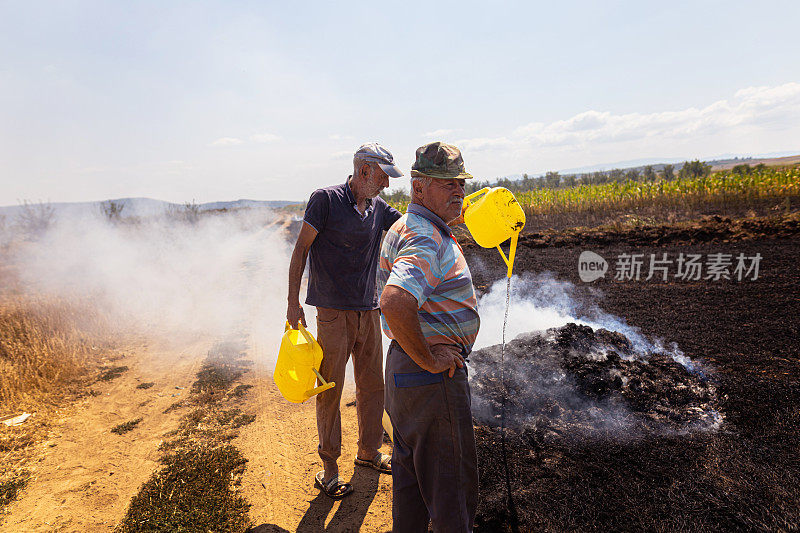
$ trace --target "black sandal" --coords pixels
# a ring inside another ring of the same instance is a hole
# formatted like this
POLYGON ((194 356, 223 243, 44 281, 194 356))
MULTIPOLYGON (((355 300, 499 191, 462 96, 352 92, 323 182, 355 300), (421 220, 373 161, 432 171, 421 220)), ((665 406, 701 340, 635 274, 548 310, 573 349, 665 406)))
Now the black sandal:
POLYGON ((340 482, 338 474, 334 475, 331 479, 326 482, 324 480, 324 470, 317 473, 315 477, 315 485, 325 494, 329 497, 335 500, 341 499, 353 492, 352 484, 340 482))

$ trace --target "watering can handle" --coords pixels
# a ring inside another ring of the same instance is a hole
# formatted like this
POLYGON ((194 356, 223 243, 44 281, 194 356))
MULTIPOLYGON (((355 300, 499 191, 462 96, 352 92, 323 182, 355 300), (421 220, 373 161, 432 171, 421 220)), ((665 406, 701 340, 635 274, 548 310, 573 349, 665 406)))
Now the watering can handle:
POLYGON ((464 203, 468 205, 472 199, 477 197, 488 192, 490 189, 489 187, 485 187, 475 192, 468 195, 464 198, 464 203))
MULTIPOLYGON (((309 344, 314 344, 315 341, 313 337, 302 324, 301 322, 298 322, 298 329, 304 337, 309 344)), ((293 329, 287 320, 285 327, 285 331, 293 329)))

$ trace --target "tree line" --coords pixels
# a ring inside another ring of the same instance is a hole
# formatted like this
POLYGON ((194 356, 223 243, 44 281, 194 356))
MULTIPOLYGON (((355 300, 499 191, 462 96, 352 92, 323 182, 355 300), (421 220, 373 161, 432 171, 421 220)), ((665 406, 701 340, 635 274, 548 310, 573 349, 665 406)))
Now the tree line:
MULTIPOLYGON (((671 181, 677 179, 705 177, 711 175, 711 165, 702 160, 684 161, 677 166, 670 164, 622 169, 616 169, 586 173, 567 174, 551 171, 539 176, 531 176, 524 174, 520 179, 500 178, 493 180, 468 180, 466 187, 467 195, 485 187, 504 187, 515 193, 543 189, 571 188, 581 185, 596 185, 614 182, 652 182, 658 180, 671 181)), ((407 188, 381 192, 381 197, 388 202, 406 202, 410 200, 407 188)), ((731 171, 735 174, 748 174, 753 171, 762 169, 766 166, 761 163, 753 167, 747 164, 735 165, 731 171)))

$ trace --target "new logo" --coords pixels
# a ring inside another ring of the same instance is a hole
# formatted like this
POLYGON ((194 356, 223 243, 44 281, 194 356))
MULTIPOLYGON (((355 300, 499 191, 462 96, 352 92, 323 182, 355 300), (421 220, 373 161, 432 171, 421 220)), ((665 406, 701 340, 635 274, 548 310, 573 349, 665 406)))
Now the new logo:
POLYGON ((578 265, 579 277, 584 282, 592 282, 604 276, 608 269, 608 263, 603 257, 591 251, 584 251, 579 255, 578 265))

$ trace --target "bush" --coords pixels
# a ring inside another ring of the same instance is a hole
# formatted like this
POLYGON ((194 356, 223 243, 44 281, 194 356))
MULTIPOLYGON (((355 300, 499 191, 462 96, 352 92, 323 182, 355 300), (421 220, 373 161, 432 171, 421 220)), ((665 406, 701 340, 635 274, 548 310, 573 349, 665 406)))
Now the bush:
POLYGON ((102 203, 101 206, 104 216, 105 214, 106 219, 112 222, 120 221, 122 211, 124 210, 125 204, 116 202, 111 200, 109 200, 102 203))
POLYGON ((49 229, 53 222, 55 217, 55 210, 52 205, 41 202, 34 204, 25 200, 22 205, 22 209, 17 218, 17 225, 26 237, 35 238, 39 236, 49 229))
POLYGON ((750 173, 751 171, 751 167, 747 164, 738 164, 733 167, 731 171, 733 174, 740 175, 746 175, 750 173))
POLYGON ((679 178, 696 178, 709 176, 711 172, 711 165, 705 163, 698 160, 684 162, 684 163, 679 172, 679 178))

